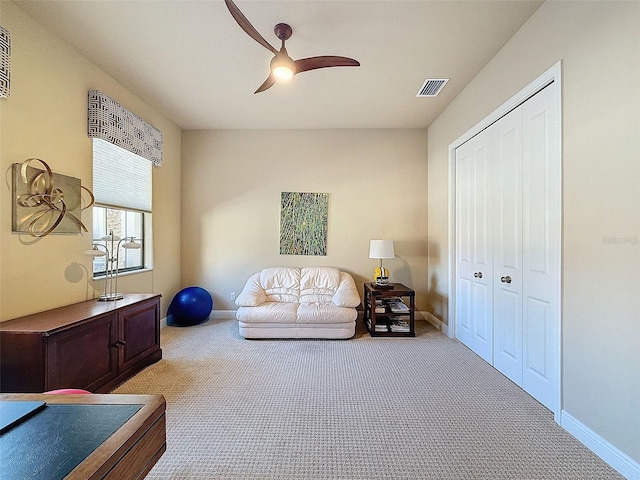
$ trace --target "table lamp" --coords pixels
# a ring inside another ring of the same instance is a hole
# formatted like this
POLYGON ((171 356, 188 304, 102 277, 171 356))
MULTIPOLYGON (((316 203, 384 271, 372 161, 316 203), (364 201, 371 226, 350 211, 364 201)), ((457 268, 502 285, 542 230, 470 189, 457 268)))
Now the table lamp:
POLYGON ((389 272, 382 264, 382 259, 391 258, 395 258, 393 242, 392 240, 371 240, 370 245, 369 258, 380 259, 380 267, 377 267, 374 272, 374 280, 377 286, 385 286, 389 284, 389 272))
POLYGON ((106 242, 103 244, 94 243, 91 249, 84 252, 86 256, 97 257, 106 256, 105 287, 104 293, 98 297, 98 301, 115 301, 124 298, 123 294, 118 292, 119 258, 120 247, 127 249, 139 249, 143 246, 135 241, 137 240, 133 236, 122 238, 115 236, 112 231, 108 235, 104 236, 99 240, 106 242))

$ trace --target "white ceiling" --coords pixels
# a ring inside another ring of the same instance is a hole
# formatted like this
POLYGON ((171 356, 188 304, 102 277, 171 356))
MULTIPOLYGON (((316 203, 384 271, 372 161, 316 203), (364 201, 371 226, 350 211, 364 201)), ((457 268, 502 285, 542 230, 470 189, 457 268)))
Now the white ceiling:
POLYGON ((543 1, 428 0, 389 1, 301 0, 292 1, 234 0, 237 6, 267 41, 279 49, 279 43, 273 32, 274 24, 288 22, 293 28, 293 35, 287 42, 287 50, 293 59, 322 55, 337 55, 355 58, 362 66, 329 68, 301 73, 286 84, 277 84, 261 94, 252 93, 266 79, 272 54, 245 34, 231 16, 222 0, 196 1, 191 0, 137 1, 96 0, 16 1, 17 5, 67 42, 126 87, 184 129, 393 128, 426 128, 538 8, 543 1), (437 98, 416 98, 416 94, 426 78, 451 78, 437 98))

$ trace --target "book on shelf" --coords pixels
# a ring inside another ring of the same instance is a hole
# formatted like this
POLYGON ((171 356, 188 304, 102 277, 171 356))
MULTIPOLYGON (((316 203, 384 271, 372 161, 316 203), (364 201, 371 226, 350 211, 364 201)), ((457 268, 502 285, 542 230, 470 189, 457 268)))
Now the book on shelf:
POLYGON ((409 323, 404 320, 400 318, 393 318, 393 316, 390 320, 390 327, 392 332, 410 332, 410 327, 409 323))
POLYGON ((408 306, 400 299, 396 300, 389 301, 387 305, 388 305, 392 313, 409 313, 410 310, 408 306))
POLYGON ((386 307, 382 300, 383 299, 376 299, 375 302, 375 313, 385 313, 386 311, 386 307))
MULTIPOLYGON (((388 328, 386 324, 387 323, 376 323, 375 328, 375 332, 381 333, 385 333, 388 332, 388 328)), ((370 331, 371 329, 371 322, 369 319, 367 323, 368 325, 370 331)))

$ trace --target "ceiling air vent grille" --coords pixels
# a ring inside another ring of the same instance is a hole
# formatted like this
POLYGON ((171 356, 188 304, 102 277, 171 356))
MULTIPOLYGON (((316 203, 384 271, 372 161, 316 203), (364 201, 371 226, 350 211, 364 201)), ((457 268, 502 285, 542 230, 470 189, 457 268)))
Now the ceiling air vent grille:
POLYGON ((434 97, 438 95, 448 81, 450 79, 427 79, 419 90, 416 96, 419 97, 434 97))

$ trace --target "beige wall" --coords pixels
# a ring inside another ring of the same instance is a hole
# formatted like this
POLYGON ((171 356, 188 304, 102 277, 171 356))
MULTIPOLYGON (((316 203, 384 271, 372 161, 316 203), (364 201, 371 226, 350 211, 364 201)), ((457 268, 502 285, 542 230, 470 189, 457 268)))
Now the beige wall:
POLYGON ((636 461, 640 461, 640 217, 640 38, 640 2, 546 2, 434 123, 428 130, 429 183, 430 301, 434 312, 446 323, 448 272, 448 145, 556 62, 562 59, 563 79, 563 189, 562 400, 565 411, 636 461))
POLYGON ((185 131, 182 138, 183 178, 183 284, 197 284, 213 292, 215 310, 236 309, 229 299, 229 291, 239 293, 250 275, 265 267, 323 265, 340 267, 353 275, 362 294, 362 283, 369 280, 378 261, 368 258, 369 239, 388 238, 394 240, 396 258, 383 261, 391 273, 391 280, 404 283, 416 290, 418 309, 425 309, 427 264, 426 249, 426 130, 316 130, 264 131, 254 130, 218 131, 185 131), (280 194, 284 191, 329 193, 327 256, 292 256, 279 254, 280 194))
POLYGON ((4 1, 0 3, 1 24, 11 32, 12 48, 11 96, 0 100, 0 162, 5 179, 0 190, 0 280, 0 321, 92 298, 101 291, 104 283, 91 280, 91 259, 82 253, 91 246, 91 210, 83 211, 82 219, 90 231, 81 235, 51 235, 37 240, 30 236, 11 233, 11 207, 10 166, 31 157, 43 159, 56 172, 81 179, 83 185, 92 188, 92 143, 86 132, 87 91, 92 88, 101 90, 164 132, 164 165, 153 172, 154 192, 153 199, 155 246, 155 266, 153 271, 120 278, 119 287, 123 292, 151 292, 163 294, 165 305, 180 286, 180 129, 152 109, 98 68, 26 15, 13 3, 4 1))

